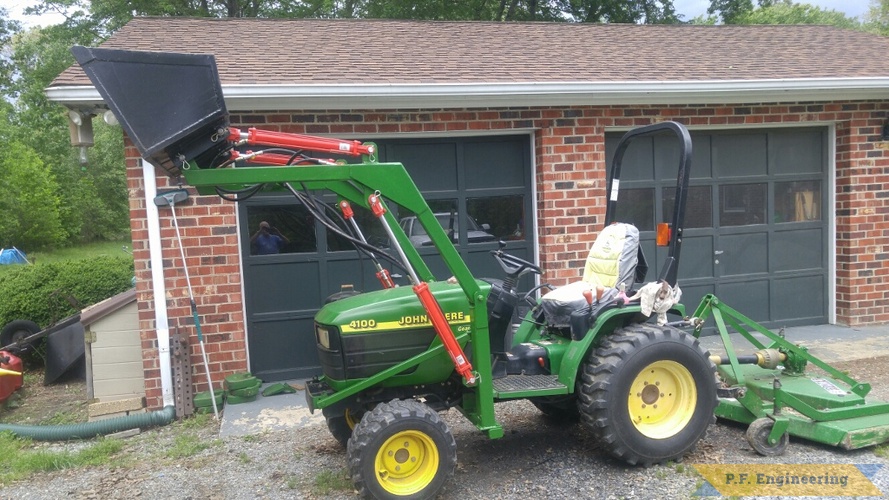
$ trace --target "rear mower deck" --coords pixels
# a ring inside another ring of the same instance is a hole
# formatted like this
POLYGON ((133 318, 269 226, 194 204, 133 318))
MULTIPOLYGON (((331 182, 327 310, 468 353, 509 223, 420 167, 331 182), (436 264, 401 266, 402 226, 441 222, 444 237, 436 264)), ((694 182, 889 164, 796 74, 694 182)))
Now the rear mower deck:
POLYGON ((712 356, 723 385, 715 413, 718 417, 751 425, 747 438, 758 452, 770 455, 782 453, 789 435, 847 449, 856 449, 889 442, 889 403, 866 398, 872 386, 855 380, 812 355, 805 348, 792 343, 722 303, 714 296, 708 295, 702 301, 693 318, 696 335, 700 334, 704 319, 712 315, 726 351, 726 357, 712 356), (728 333, 730 326, 760 351, 751 356, 738 356, 728 333), (752 334, 753 330, 772 342, 765 346, 752 334), (824 373, 812 373, 806 370, 810 363, 824 373))

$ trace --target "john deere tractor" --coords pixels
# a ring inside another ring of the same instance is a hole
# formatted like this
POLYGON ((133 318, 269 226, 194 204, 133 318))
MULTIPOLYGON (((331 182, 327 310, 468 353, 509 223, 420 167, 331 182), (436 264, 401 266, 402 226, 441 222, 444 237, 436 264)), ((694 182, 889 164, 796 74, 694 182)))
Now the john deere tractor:
POLYGON ((702 437, 713 420, 716 403, 715 367, 694 337, 666 323, 666 314, 685 316, 676 285, 692 144, 683 125, 667 122, 635 129, 623 135, 613 158, 604 224, 578 281, 536 298, 537 289, 522 293, 516 289, 521 276, 543 272, 536 264, 510 255, 504 243, 490 253, 503 270, 501 278, 475 278, 401 163, 378 163, 374 144, 230 127, 213 56, 150 53, 74 47, 75 56, 144 157, 174 177, 181 176, 202 194, 221 193, 236 201, 261 190, 279 189, 291 192, 324 224, 375 260, 381 289, 358 294, 339 294, 322 307, 315 317, 315 337, 323 372, 306 384, 309 409, 322 411, 333 436, 347 448, 348 466, 356 488, 364 495, 380 498, 431 497, 452 477, 457 461, 455 440, 439 412, 455 408, 491 439, 504 436, 503 425, 495 416, 494 403, 527 398, 544 414, 567 418, 580 417, 611 455, 632 464, 652 464, 682 458, 702 437), (661 275, 642 288, 647 269, 636 228, 616 219, 622 158, 636 138, 665 133, 677 139, 680 153, 675 202, 670 223, 659 226, 658 237, 668 247, 661 275), (448 281, 437 281, 387 206, 394 203, 412 211, 453 276, 448 281), (351 215, 353 208, 372 211, 388 235, 389 248, 377 248, 367 243, 351 215), (335 220, 308 193, 327 189, 338 195, 347 223, 335 220), (398 287, 382 262, 403 270, 410 283, 398 287), (347 164, 315 158, 308 153, 355 157, 360 163, 347 164))

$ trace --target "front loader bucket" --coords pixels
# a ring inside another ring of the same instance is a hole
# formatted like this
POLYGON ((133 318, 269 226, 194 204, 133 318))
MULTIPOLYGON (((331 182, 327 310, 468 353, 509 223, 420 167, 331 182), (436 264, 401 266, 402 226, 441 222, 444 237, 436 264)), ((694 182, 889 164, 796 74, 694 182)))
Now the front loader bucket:
POLYGON ((224 130, 228 127, 228 118, 214 57, 209 55, 128 51, 74 46, 72 53, 143 157, 156 166, 162 168, 171 176, 178 176, 184 163, 193 160, 202 165, 208 165, 229 146, 224 130))

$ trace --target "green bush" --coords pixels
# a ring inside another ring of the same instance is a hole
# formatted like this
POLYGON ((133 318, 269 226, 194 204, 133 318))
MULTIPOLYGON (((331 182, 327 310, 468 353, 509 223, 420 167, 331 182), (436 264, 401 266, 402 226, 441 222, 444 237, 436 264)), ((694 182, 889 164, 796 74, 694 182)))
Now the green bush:
POLYGON ((67 300, 68 295, 74 297, 82 307, 94 304, 132 287, 133 263, 131 256, 103 256, 92 258, 23 266, 0 275, 0 326, 17 319, 30 320, 45 328, 54 322, 79 312, 78 308, 73 307, 67 300))

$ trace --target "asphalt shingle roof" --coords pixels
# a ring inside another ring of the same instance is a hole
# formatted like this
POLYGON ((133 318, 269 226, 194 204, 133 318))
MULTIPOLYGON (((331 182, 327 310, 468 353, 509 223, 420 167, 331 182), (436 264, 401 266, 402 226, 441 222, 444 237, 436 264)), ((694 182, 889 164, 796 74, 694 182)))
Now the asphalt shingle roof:
MULTIPOLYGON (((245 19, 181 18, 144 17, 134 19, 101 46, 134 50, 215 54, 222 84, 374 84, 570 82, 705 81, 889 77, 889 38, 827 26, 721 26, 399 21, 395 20, 245 19)), ((58 76, 51 86, 91 85, 76 64, 58 76)))

